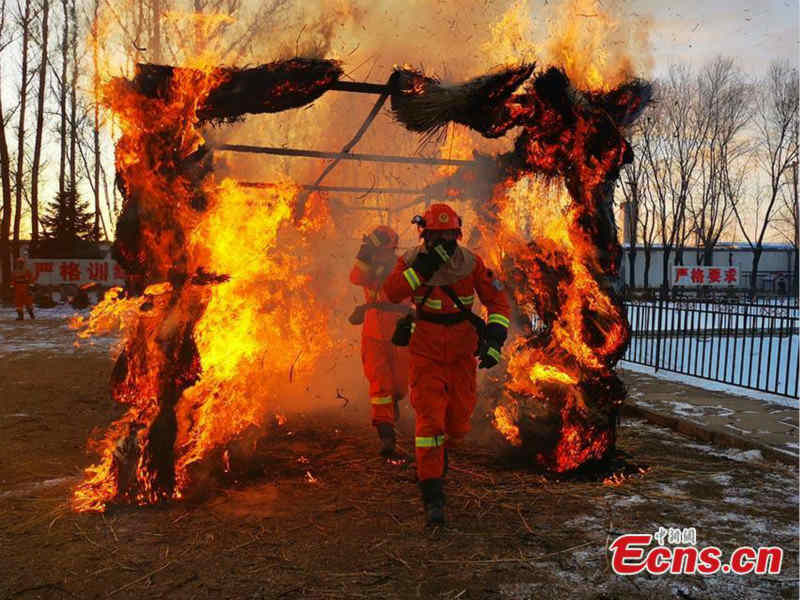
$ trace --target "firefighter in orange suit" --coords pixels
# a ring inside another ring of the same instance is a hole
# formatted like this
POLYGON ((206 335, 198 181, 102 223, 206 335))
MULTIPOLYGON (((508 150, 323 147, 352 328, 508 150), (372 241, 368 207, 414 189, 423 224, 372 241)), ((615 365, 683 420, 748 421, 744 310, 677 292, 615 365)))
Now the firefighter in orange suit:
POLYGON ((353 323, 363 322, 362 335, 362 362, 365 375, 369 382, 372 425, 376 427, 381 443, 381 455, 387 458, 400 457, 396 447, 395 423, 398 417, 398 402, 405 397, 408 387, 408 354, 407 349, 392 345, 391 340, 398 319, 409 311, 409 305, 390 303, 380 287, 396 263, 397 233, 388 226, 378 226, 369 235, 365 236, 350 275, 351 282, 364 288, 366 303, 357 308, 364 316, 355 320, 351 317, 353 323))
POLYGON ((31 319, 34 319, 33 305, 33 301, 30 288, 34 281, 34 277, 31 271, 26 268, 24 259, 20 257, 16 259, 15 268, 12 272, 11 283, 14 288, 14 300, 18 316, 17 320, 24 320, 24 313, 23 309, 27 309, 31 319))
POLYGON ((423 217, 415 217, 424 244, 409 251, 400 259, 382 288, 389 300, 396 303, 411 295, 417 308, 409 343, 410 357, 410 400, 416 414, 416 451, 417 471, 428 524, 444 523, 443 478, 447 468, 446 448, 456 445, 469 432, 471 415, 476 404, 476 366, 479 358, 481 368, 490 368, 498 363, 509 325, 510 306, 502 285, 479 257, 457 243, 462 234, 460 217, 447 204, 432 204, 423 217), (486 323, 471 311, 475 293, 489 311, 486 323))

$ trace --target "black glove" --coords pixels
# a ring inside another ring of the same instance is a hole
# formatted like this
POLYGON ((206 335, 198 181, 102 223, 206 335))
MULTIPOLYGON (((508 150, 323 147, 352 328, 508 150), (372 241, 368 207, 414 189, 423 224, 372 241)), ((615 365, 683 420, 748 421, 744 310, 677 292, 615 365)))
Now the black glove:
POLYGON ((489 344, 501 349, 507 338, 508 330, 504 325, 493 322, 486 325, 486 339, 489 344))
POLYGON ((496 366, 499 362, 501 357, 500 348, 491 343, 485 343, 480 350, 480 357, 479 368, 484 369, 488 369, 496 366))
POLYGON ((361 245, 361 246, 356 256, 357 260, 359 260, 365 263, 370 263, 375 253, 376 247, 370 243, 366 242, 361 245))
POLYGON ((429 279, 443 265, 450 260, 456 249, 456 240, 446 241, 440 240, 427 252, 420 252, 412 263, 411 266, 417 273, 423 281, 429 279))
POLYGON ((507 328, 499 323, 488 323, 486 327, 486 334, 485 341, 479 349, 479 355, 480 359, 479 368, 491 368, 495 366, 499 363, 501 355, 501 349, 507 337, 507 328))

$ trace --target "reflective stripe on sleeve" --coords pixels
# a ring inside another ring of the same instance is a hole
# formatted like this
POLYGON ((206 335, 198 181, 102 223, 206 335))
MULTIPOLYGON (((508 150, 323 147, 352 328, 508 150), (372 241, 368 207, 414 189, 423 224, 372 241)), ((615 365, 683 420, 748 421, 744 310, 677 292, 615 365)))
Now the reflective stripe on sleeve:
POLYGON ((488 318, 488 323, 497 323, 502 325, 507 328, 510 326, 510 320, 502 314, 496 313, 491 313, 488 318))
POLYGON ((445 440, 445 435, 437 435, 439 436, 423 437, 415 437, 415 447, 426 448, 439 447, 443 445, 445 440))
POLYGON ((371 404, 376 405, 390 404, 393 400, 391 396, 383 396, 381 397, 371 397, 371 404))
POLYGON ((411 287, 412 290, 416 290, 421 284, 421 282, 417 273, 413 268, 410 267, 403 271, 404 276, 411 287))
POLYGON ((493 347, 489 347, 487 351, 487 354, 493 358, 499 363, 501 359, 501 355, 499 351, 493 347))

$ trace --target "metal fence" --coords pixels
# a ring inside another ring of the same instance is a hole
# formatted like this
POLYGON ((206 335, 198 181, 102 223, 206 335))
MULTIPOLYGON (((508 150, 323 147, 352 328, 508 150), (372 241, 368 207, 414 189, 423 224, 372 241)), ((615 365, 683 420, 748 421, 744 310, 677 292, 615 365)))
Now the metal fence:
POLYGON ((798 397, 799 348, 798 343, 799 310, 796 299, 778 298, 759 298, 744 302, 696 300, 626 300, 625 305, 632 332, 631 341, 623 360, 663 370, 788 397, 798 397))

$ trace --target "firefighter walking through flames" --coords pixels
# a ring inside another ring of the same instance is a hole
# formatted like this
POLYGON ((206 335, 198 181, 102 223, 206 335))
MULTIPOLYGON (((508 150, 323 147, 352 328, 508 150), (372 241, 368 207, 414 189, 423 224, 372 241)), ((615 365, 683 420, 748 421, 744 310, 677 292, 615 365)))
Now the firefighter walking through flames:
POLYGON ((24 259, 20 257, 16 259, 14 270, 12 272, 11 283, 14 288, 14 301, 18 317, 17 320, 24 320, 24 309, 26 309, 31 319, 34 319, 33 304, 33 299, 31 294, 30 287, 34 281, 34 277, 31 271, 26 268, 24 259))
POLYGON ((364 288, 366 304, 357 306, 349 321, 354 324, 362 324, 362 363, 369 386, 372 425, 376 427, 381 443, 380 454, 387 458, 402 458, 396 447, 395 423, 398 417, 398 402, 406 396, 408 388, 408 353, 406 349, 393 345, 391 339, 398 319, 409 311, 407 305, 390 303, 382 290, 382 285, 397 261, 396 250, 399 238, 396 232, 387 226, 380 226, 365 236, 350 275, 351 282, 364 288))
POLYGON ((410 345, 410 400, 416 415, 415 445, 418 477, 428 525, 444 523, 444 502, 443 479, 447 470, 447 448, 457 445, 470 430, 470 419, 476 403, 476 356, 480 359, 479 368, 490 368, 498 364, 509 326, 510 306, 501 284, 478 256, 457 244, 462 235, 460 217, 447 204, 432 204, 422 217, 414 217, 424 244, 407 252, 398 262, 382 288, 390 300, 396 303, 412 295, 416 309, 416 319, 409 317, 400 322, 394 338, 395 343, 410 345), (471 311, 475 292, 488 311, 487 323, 471 311))

